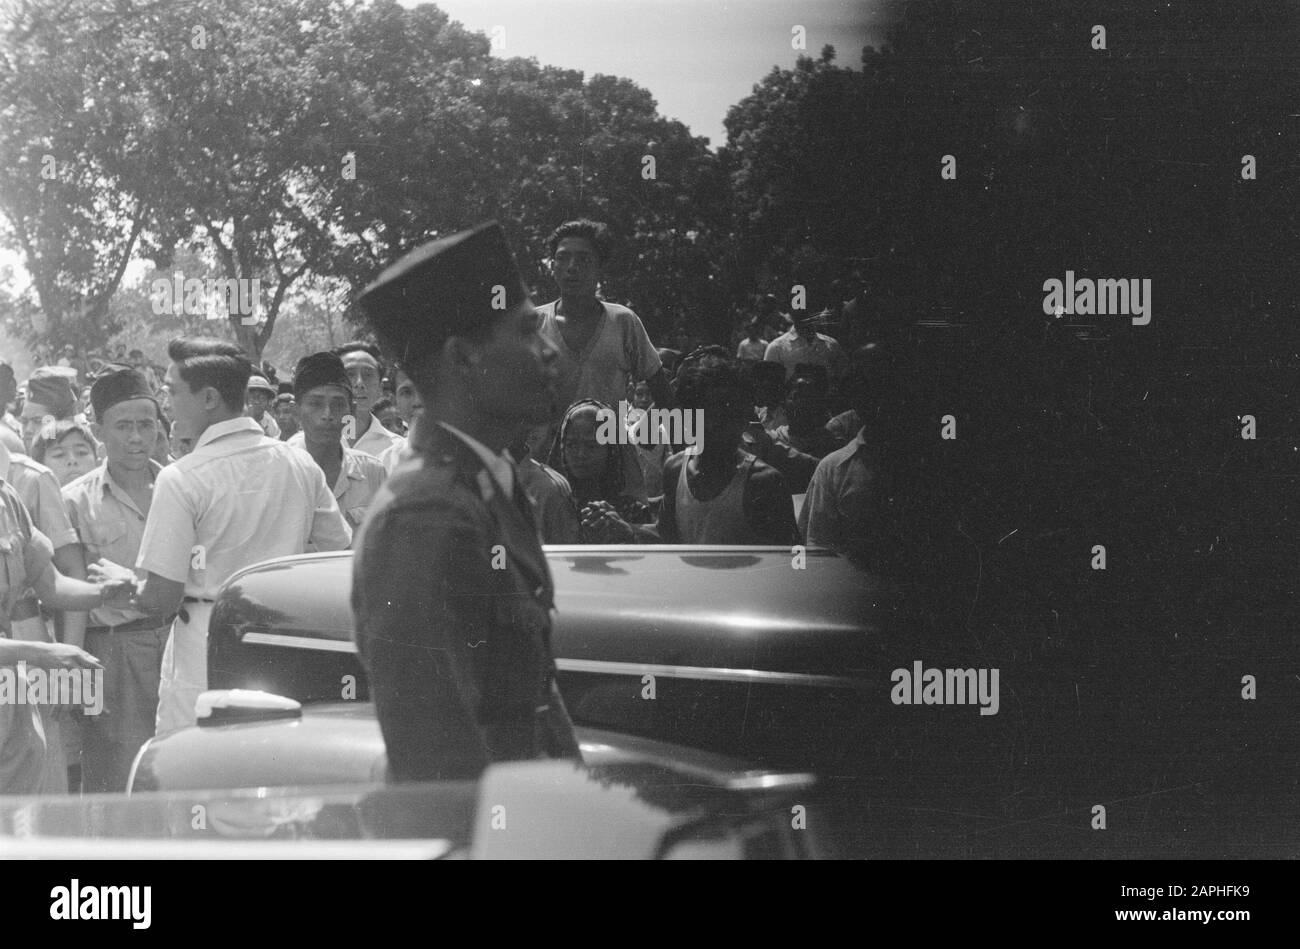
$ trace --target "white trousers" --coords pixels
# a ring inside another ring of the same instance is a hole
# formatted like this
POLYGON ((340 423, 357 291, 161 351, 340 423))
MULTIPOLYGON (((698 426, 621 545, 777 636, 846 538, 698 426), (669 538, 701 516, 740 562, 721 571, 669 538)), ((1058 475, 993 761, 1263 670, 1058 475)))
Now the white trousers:
POLYGON ((195 704, 199 695, 207 689, 207 635, 213 603, 186 602, 182 606, 190 618, 187 623, 178 616, 173 622, 163 656, 155 730, 157 734, 194 725, 196 721, 195 704))

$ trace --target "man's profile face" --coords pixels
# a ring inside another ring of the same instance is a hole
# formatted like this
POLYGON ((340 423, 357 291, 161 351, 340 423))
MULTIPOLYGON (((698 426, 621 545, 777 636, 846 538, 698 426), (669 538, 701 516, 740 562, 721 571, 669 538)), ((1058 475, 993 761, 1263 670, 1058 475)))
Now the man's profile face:
POLYGON ((394 401, 399 417, 409 425, 417 412, 423 410, 423 402, 411 379, 405 372, 398 370, 396 374, 396 385, 394 401))
POLYGON ((595 296, 600 276, 600 260, 594 244, 586 238, 566 237, 558 243, 551 260, 551 275, 560 287, 562 295, 572 297, 595 296))
POLYGON ((339 443, 342 438, 344 419, 354 411, 352 400, 346 390, 337 385, 321 385, 308 390, 297 400, 298 408, 297 414, 305 440, 314 444, 339 443))
POLYGON ((471 343, 477 350, 477 361, 471 376, 471 387, 475 402, 488 416, 529 424, 543 423, 553 416, 555 403, 556 350, 540 336, 540 316, 529 300, 525 300, 496 321, 490 336, 481 343, 471 343))
POLYGON ((363 351, 355 351, 344 354, 341 358, 354 394, 357 414, 368 415, 374 402, 380 398, 382 379, 378 362, 372 355, 363 351))
POLYGON ((203 389, 196 393, 191 391, 189 384, 181 378, 178 363, 170 363, 164 378, 164 386, 169 395, 172 417, 183 432, 192 437, 207 427, 207 413, 202 400, 203 389))

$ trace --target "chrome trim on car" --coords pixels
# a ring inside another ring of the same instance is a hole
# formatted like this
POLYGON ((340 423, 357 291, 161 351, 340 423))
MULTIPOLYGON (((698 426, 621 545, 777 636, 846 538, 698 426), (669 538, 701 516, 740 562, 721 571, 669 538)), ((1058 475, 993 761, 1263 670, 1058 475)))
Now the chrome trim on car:
POLYGON ((752 684, 793 685, 826 688, 845 688, 864 689, 870 687, 866 679, 805 673, 776 672, 764 670, 705 667, 557 658, 556 665, 560 671, 639 676, 647 674, 675 678, 708 681, 733 682, 752 684))
POLYGON ((742 773, 728 778, 724 781, 728 789, 739 791, 780 791, 807 790, 818 784, 815 775, 807 773, 753 771, 742 773))
POLYGON ((267 645, 322 651, 353 653, 358 652, 355 643, 350 640, 340 640, 262 632, 247 632, 241 638, 241 643, 267 645))
MULTIPOLYGON (((558 671, 597 674, 639 676, 646 674, 688 680, 828 688, 868 689, 870 684, 861 678, 763 670, 673 665, 664 664, 557 658, 556 665, 558 671)), ((357 650, 354 641, 338 640, 262 632, 250 632, 243 635, 242 643, 355 654, 357 650)))

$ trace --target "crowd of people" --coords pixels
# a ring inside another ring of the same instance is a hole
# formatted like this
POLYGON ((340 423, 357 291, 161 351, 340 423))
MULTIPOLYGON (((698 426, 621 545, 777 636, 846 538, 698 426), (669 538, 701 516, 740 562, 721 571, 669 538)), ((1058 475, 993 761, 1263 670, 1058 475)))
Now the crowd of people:
MULTIPOLYGON (((387 484, 426 463, 431 429, 458 431, 441 404, 436 423, 423 423, 430 386, 418 383, 426 369, 412 349, 359 341, 302 357, 284 382, 273 365, 254 366, 231 342, 183 337, 171 343, 165 370, 125 347, 81 359, 67 346, 19 387, 9 365, 0 361, 0 548, 6 561, 0 663, 98 670, 104 675, 104 711, 94 717, 48 708, 43 719, 29 705, 0 708, 0 793, 122 791, 136 749, 156 732, 194 723, 194 701, 206 685, 206 626, 218 588, 235 570, 273 556, 350 547, 387 484)), ((601 274, 613 254, 608 228, 579 219, 558 226, 547 245, 559 298, 530 309, 522 332, 539 336, 550 375, 546 393, 533 393, 527 421, 503 434, 506 453, 482 455, 496 483, 523 486, 541 541, 553 544, 823 545, 863 562, 873 558, 862 542, 875 524, 874 473, 900 371, 886 342, 867 340, 859 281, 835 308, 783 314, 774 296, 761 298, 736 347, 701 346, 688 353, 655 346, 636 312, 600 297, 601 274), (689 445, 657 424, 664 409, 698 413, 704 427, 689 445), (627 426, 628 438, 608 438, 610 417, 627 426)), ((508 365, 482 365, 483 350, 458 350, 452 335, 447 358, 463 358, 471 373, 500 374, 502 388, 514 385, 508 365)))

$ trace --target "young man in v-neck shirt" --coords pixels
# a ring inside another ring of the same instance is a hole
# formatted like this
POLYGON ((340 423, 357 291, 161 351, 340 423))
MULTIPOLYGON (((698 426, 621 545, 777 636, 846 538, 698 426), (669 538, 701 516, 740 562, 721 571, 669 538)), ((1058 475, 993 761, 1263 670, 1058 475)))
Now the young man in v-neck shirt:
POLYGON ((560 376, 557 386, 561 409, 580 399, 591 398, 616 406, 626 395, 629 385, 644 381, 650 386, 656 404, 661 407, 671 406, 671 392, 658 355, 639 317, 629 308, 601 300, 597 295, 602 268, 608 263, 613 242, 606 225, 584 219, 563 223, 548 238, 551 274, 561 290, 559 299, 538 308, 541 319, 540 333, 560 353, 560 376))

